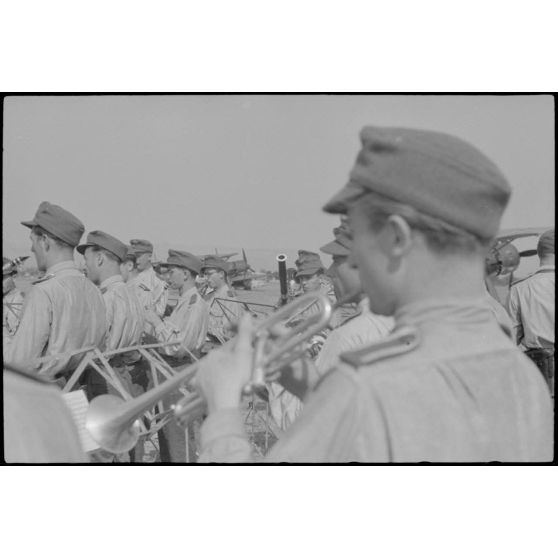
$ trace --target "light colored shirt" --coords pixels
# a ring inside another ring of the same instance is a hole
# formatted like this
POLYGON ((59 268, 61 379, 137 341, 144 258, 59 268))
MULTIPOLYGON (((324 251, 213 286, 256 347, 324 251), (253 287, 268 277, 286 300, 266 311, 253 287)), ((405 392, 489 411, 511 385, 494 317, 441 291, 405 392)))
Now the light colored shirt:
POLYGON ((222 344, 233 337, 232 326, 236 325, 242 313, 241 305, 234 301, 238 300, 233 291, 229 286, 225 284, 218 289, 210 292, 206 294, 205 298, 209 306, 209 319, 208 332, 216 337, 222 344))
POLYGON ((140 288, 143 284, 143 290, 147 289, 151 297, 151 302, 157 314, 161 317, 163 316, 166 308, 168 297, 168 292, 166 283, 158 278, 152 266, 138 273, 138 274, 133 280, 140 288))
POLYGON ((10 344, 4 346, 4 358, 6 362, 27 370, 35 370, 42 374, 52 375, 75 368, 82 358, 83 354, 72 355, 68 354, 85 347, 102 346, 106 333, 106 314, 104 301, 98 288, 77 269, 73 261, 66 261, 55 265, 47 270, 45 277, 35 282, 25 298, 20 324, 10 344))
POLYGON ((3 375, 4 429, 4 453, 7 463, 63 463, 88 462, 82 450, 76 426, 58 388, 22 374, 5 369, 3 375))
POLYGON ((199 350, 204 343, 207 332, 209 320, 209 307, 198 292, 196 287, 192 287, 181 295, 171 315, 163 320, 155 329, 157 339, 161 342, 178 342, 178 344, 164 347, 160 351, 167 355, 180 357, 185 355, 187 351, 193 352, 199 350))
POLYGON ((540 348, 554 348, 555 334, 555 265, 540 266, 538 271, 529 277, 511 286, 508 303, 508 310, 512 321, 514 338, 517 344, 527 349, 540 348))
POLYGON ((370 312, 368 298, 364 298, 358 305, 358 312, 330 333, 317 357, 315 362, 318 372, 322 375, 333 366, 338 364, 340 354, 368 345, 384 337, 393 329, 394 321, 392 317, 382 316, 370 312))
POLYGON ((106 306, 107 326, 107 333, 104 350, 110 351, 135 345, 140 342, 144 327, 144 311, 135 293, 127 287, 120 275, 115 275, 102 282, 100 288, 106 306))
POLYGON ((3 296, 3 338, 5 339, 14 335, 19 325, 24 299, 23 293, 19 289, 15 288, 3 296))
POLYGON ((487 291, 486 296, 486 301, 490 309, 500 326, 506 334, 510 337, 512 337, 513 328, 511 319, 503 305, 497 300, 487 291))
MULTIPOLYGON (((299 419, 272 448, 265 460, 272 462, 431 462, 548 461, 553 457, 553 409, 548 389, 540 372, 503 332, 483 300, 432 300, 408 305, 396 312, 394 332, 386 338, 363 349, 343 354, 341 363, 324 376, 307 399, 299 419)), ((203 424, 201 461, 249 461, 251 452, 238 409, 228 409, 212 413, 203 424)))

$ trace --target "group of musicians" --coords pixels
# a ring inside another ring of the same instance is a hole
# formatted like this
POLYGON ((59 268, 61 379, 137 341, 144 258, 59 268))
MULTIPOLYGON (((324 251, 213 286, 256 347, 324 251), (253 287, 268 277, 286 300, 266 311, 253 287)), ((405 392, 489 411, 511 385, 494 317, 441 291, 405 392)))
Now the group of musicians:
MULTIPOLYGON (((264 459, 273 462, 430 462, 548 461, 553 459, 554 297, 554 229, 540 236, 538 250, 542 265, 535 274, 511 287, 509 306, 513 333, 501 327, 486 300, 484 257, 497 232, 511 193, 509 183, 492 161, 470 144, 447 134, 409 129, 368 127, 361 130, 361 147, 346 186, 325 204, 324 211, 342 216, 333 239, 320 250, 333 258, 327 271, 318 254, 300 250, 296 270, 301 292, 320 291, 337 303, 331 324, 300 360, 288 366, 267 386, 272 415, 283 431, 264 459)), ((166 316, 167 290, 150 263, 154 247, 146 240, 133 240, 127 245, 103 231, 92 231, 82 245, 83 223, 62 208, 43 201, 32 221, 26 221, 38 269, 46 274, 27 293, 19 325, 5 326, 4 360, 5 454, 8 462, 85 460, 57 391, 83 354, 78 351, 91 345, 107 350, 132 346, 148 339, 164 343, 161 352, 172 364, 200 356, 209 333, 220 346, 200 360, 196 383, 208 406, 200 432, 199 462, 248 462, 255 457, 245 429, 241 407, 243 391, 252 370, 254 323, 249 313, 242 313, 227 282, 227 263, 216 257, 203 260, 185 251, 169 250, 167 281, 180 293, 177 305, 166 316), (87 278, 74 265, 74 248, 84 256, 87 278), (198 289, 200 274, 209 284, 209 293, 202 297, 198 289), (51 443, 53 427, 69 434, 51 443), (25 401, 35 412, 21 416, 25 401)), ((149 388, 133 358, 114 364, 137 393, 149 388)), ((184 434, 175 424, 165 430, 171 460, 181 460, 184 434)), ((89 370, 84 385, 90 398, 111 389, 89 370)))

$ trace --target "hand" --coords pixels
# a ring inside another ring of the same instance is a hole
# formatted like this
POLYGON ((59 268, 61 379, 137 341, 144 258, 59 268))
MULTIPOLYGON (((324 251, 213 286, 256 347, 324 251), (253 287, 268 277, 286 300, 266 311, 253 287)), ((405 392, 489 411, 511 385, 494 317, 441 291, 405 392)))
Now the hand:
POLYGON ((145 315, 145 320, 152 325, 155 326, 159 325, 161 323, 161 319, 155 311, 154 309, 150 308, 146 310, 145 315))
POLYGON ((254 328, 250 315, 245 313, 239 323, 238 334, 233 342, 211 352, 200 361, 197 376, 197 386, 207 401, 209 413, 220 409, 236 408, 240 405, 243 387, 250 381, 252 362, 252 337, 254 328))

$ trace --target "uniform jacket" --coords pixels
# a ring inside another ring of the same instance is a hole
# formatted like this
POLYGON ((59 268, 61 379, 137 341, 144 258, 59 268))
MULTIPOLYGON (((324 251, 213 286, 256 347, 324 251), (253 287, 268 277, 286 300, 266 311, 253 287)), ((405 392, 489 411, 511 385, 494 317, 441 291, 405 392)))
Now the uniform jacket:
POLYGON ((152 266, 149 268, 138 273, 138 275, 133 280, 141 287, 143 284, 143 290, 147 289, 150 294, 152 304, 157 314, 162 317, 164 314, 166 308, 168 297, 168 291, 165 282, 158 278, 152 266))

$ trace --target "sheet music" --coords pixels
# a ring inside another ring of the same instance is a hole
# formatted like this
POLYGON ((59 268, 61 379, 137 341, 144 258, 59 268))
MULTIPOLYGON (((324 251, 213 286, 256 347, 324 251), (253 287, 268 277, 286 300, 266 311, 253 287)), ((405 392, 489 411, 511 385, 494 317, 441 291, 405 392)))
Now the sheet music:
POLYGON ((64 400, 68 406, 78 430, 81 443, 83 450, 87 453, 99 449, 100 447, 93 439, 85 428, 85 421, 89 403, 84 392, 81 389, 79 390, 61 394, 64 400))

